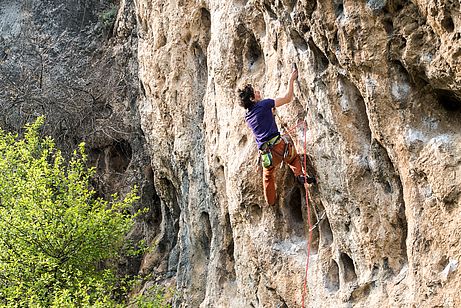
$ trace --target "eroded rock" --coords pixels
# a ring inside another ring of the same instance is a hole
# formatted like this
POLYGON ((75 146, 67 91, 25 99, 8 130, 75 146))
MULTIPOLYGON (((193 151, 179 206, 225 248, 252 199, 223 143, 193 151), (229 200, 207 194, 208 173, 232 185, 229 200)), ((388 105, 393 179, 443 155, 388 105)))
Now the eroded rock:
MULTIPOLYGON (((141 122, 150 146, 155 182, 169 180, 176 195, 160 194, 165 203, 175 203, 179 212, 177 259, 168 266, 176 271, 180 296, 176 302, 177 306, 268 307, 299 307, 301 303, 308 233, 304 188, 298 186, 285 166, 279 171, 278 186, 279 201, 275 208, 264 207, 260 176, 255 163, 256 147, 243 119, 244 111, 236 103, 236 89, 249 82, 260 88, 265 96, 274 97, 285 90, 292 62, 297 62, 300 72, 295 101, 279 110, 280 122, 290 127, 302 120, 307 121, 307 153, 310 171, 319 178, 318 186, 309 188, 312 224, 319 224, 313 231, 312 252, 309 265, 307 305, 312 307, 355 306, 417 306, 460 305, 457 295, 461 280, 452 274, 442 286, 439 273, 449 266, 442 260, 459 260, 459 238, 460 130, 460 10, 457 1, 428 2, 422 1, 369 1, 365 3, 342 1, 209 1, 136 1, 136 14, 140 27, 138 51, 141 83, 146 95, 140 102, 141 122)), ((298 130, 292 134, 302 143, 303 132, 298 130)))

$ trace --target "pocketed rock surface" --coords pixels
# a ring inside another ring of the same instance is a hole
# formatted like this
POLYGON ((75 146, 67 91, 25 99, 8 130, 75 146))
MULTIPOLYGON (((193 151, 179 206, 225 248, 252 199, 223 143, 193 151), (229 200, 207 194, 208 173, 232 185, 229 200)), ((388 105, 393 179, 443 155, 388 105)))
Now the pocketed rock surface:
POLYGON ((312 230, 312 241, 307 283, 306 307, 455 307, 461 305, 459 294, 461 282, 457 263, 460 257, 461 111, 461 17, 459 1, 306 1, 151 1, 137 0, 136 9, 139 32, 138 58, 143 95, 140 100, 141 123, 148 141, 155 181, 162 203, 164 222, 172 226, 177 238, 166 245, 170 257, 165 267, 175 272, 179 294, 176 305, 183 307, 300 307, 301 303, 309 232, 304 188, 296 184, 290 170, 284 165, 279 171, 277 180, 279 200, 275 207, 265 208, 254 140, 244 121, 244 109, 238 106, 237 89, 248 83, 255 84, 267 98, 285 94, 292 63, 297 63, 300 81, 295 87, 296 101, 278 109, 278 123, 293 128, 290 132, 302 153, 304 133, 299 121, 307 121, 307 170, 318 178, 319 185, 308 188, 312 230))

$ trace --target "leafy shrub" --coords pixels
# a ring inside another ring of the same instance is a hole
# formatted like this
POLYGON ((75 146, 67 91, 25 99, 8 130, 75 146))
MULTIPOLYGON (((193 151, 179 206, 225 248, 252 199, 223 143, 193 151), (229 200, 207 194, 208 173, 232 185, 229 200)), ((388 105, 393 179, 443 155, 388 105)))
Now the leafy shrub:
POLYGON ((117 16, 118 8, 116 5, 111 5, 109 8, 102 12, 99 16, 99 18, 105 29, 107 30, 111 29, 114 23, 117 16))
POLYGON ((51 138, 41 138, 37 132, 45 120, 41 116, 33 124, 27 125, 23 139, 0 129, 0 306, 31 307, 70 307, 75 306, 110 307, 117 306, 117 293, 126 292, 127 284, 121 284, 113 270, 107 267, 107 260, 115 258, 123 245, 124 237, 133 224, 133 216, 128 210, 138 198, 135 189, 122 200, 115 195, 110 202, 96 197, 95 191, 91 189, 90 180, 96 170, 86 167, 87 158, 82 143, 67 163, 51 138))
POLYGON ((168 298, 172 297, 174 292, 172 290, 162 287, 158 285, 154 285, 149 288, 145 290, 143 294, 135 296, 133 300, 133 304, 138 308, 169 308, 172 306, 168 302, 168 298))

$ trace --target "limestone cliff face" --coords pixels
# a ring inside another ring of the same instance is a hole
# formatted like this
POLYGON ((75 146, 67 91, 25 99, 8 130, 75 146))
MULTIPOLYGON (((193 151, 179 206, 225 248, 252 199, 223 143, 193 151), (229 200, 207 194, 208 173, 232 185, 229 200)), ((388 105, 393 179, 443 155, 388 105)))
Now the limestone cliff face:
MULTIPOLYGON (((254 83, 266 97, 274 97, 285 92, 292 62, 296 62, 300 72, 295 101, 279 110, 280 121, 291 127, 301 119, 307 121, 307 151, 309 172, 317 176, 319 184, 309 189, 313 228, 306 305, 310 307, 339 307, 460 306, 461 280, 457 263, 460 259, 461 115, 461 17, 459 1, 384 1, 234 0, 230 1, 136 0, 139 74, 142 95, 139 101, 142 128, 148 141, 155 186, 160 198, 162 218, 156 240, 159 249, 145 257, 141 269, 144 273, 166 271, 175 277, 178 290, 177 306, 199 307, 299 307, 301 302, 308 233, 304 188, 296 184, 290 171, 285 166, 278 172, 278 204, 271 208, 264 207, 260 175, 255 162, 257 152, 252 136, 244 121, 244 110, 237 104, 236 89, 247 83, 254 83)), ((302 133, 297 131, 294 139, 302 139, 302 133)))

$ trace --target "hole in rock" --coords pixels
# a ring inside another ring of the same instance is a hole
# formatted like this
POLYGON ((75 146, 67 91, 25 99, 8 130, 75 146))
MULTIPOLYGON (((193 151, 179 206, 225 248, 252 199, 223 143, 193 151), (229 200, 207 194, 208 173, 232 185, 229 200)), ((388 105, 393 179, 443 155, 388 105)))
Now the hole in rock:
POLYGON ((211 15, 209 11, 205 8, 201 8, 200 11, 200 16, 201 22, 203 26, 204 27, 209 30, 211 27, 211 15))
MULTIPOLYGON (((322 231, 321 229, 324 222, 326 218, 325 210, 320 202, 313 202, 313 200, 310 200, 309 203, 310 214, 311 218, 312 238, 311 248, 314 253, 318 252, 321 239, 320 235, 322 231)), ((308 227, 306 229, 306 235, 305 233, 306 238, 309 238, 309 228, 307 220, 304 224, 308 227)), ((303 207, 304 207, 303 211, 307 214, 307 210, 304 202, 303 207)))
POLYGON ((209 216, 209 214, 205 212, 202 212, 200 216, 200 226, 197 226, 202 228, 201 232, 201 236, 199 239, 201 246, 202 249, 205 254, 206 258, 209 258, 210 254, 211 243, 212 237, 212 230, 210 221, 209 216))
POLYGON ((247 136, 245 135, 243 135, 240 139, 238 143, 239 146, 242 147, 245 145, 246 145, 247 141, 247 136))
POLYGON ((316 45, 312 39, 309 39, 308 44, 308 45, 314 56, 315 68, 316 72, 322 72, 326 70, 329 65, 329 61, 328 59, 318 46, 316 45))
POLYGON ((291 30, 290 33, 290 38, 291 38, 296 49, 300 50, 301 51, 306 51, 308 48, 308 44, 306 40, 296 31, 295 30, 291 30))
POLYGON ((366 105, 365 101, 356 85, 350 80, 346 77, 340 75, 338 79, 338 86, 341 86, 343 94, 342 95, 347 102, 345 103, 341 103, 341 108, 350 123, 353 127, 357 129, 356 134, 360 137, 365 139, 367 144, 371 142, 371 131, 368 118, 366 105), (347 111, 351 110, 351 112, 347 111))
POLYGON ((126 170, 131 160, 132 156, 132 149, 130 143, 124 140, 116 142, 109 150, 109 165, 111 169, 118 173, 124 173, 126 170))
POLYGON ((172 243, 171 247, 175 246, 177 242, 179 229, 179 220, 181 212, 179 205, 178 198, 178 194, 176 189, 172 182, 166 178, 159 178, 157 185, 164 193, 163 200, 165 204, 164 211, 165 209, 166 227, 165 231, 167 239, 172 243))
POLYGON ((277 19, 277 15, 272 8, 269 2, 268 4, 267 1, 264 1, 264 6, 266 11, 272 19, 277 19))
POLYGON ((226 250, 228 258, 233 264, 234 262, 234 245, 232 227, 229 213, 226 213, 225 217, 226 225, 226 236, 229 240, 229 243, 226 250))
POLYGON ((460 195, 459 191, 453 191, 447 196, 445 196, 442 200, 444 204, 445 209, 449 212, 451 212, 456 208, 457 208, 459 204, 458 199, 459 201, 459 195, 460 195))
POLYGON ((451 16, 446 16, 442 19, 441 23, 442 27, 448 32, 453 32, 455 27, 454 24, 453 20, 451 16))
POLYGON ((401 232, 402 232, 401 237, 401 241, 400 245, 401 251, 401 255, 403 256, 405 263, 408 259, 407 254, 407 250, 406 241, 408 234, 408 225, 405 210, 405 205, 402 199, 399 209, 398 216, 398 222, 401 232))
POLYGON ((294 189, 288 196, 287 200, 288 200, 287 204, 288 212, 289 212, 293 222, 298 223, 303 223, 303 215, 301 197, 301 193, 300 189, 294 189))
POLYGON ((378 275, 379 271, 379 266, 378 264, 374 264, 372 268, 372 270, 371 274, 372 278, 374 278, 378 275))
POLYGON ((305 204, 303 198, 304 196, 301 192, 300 188, 295 187, 290 191, 288 192, 285 203, 285 207, 282 208, 282 213, 285 218, 288 229, 287 228, 288 233, 296 235, 300 237, 304 237, 306 233, 305 233, 308 227, 306 222, 305 224, 303 215, 306 211, 305 208, 305 204))
POLYGON ((262 50, 253 33, 252 32, 248 38, 247 37, 246 48, 246 52, 245 57, 247 62, 250 69, 254 66, 261 57, 262 55, 262 50))
POLYGON ((153 247, 155 247, 154 251, 147 253, 158 255, 159 257, 155 263, 151 264, 150 268, 157 266, 162 260, 168 260, 168 267, 170 270, 167 275, 172 275, 176 270, 179 259, 179 255, 177 247, 179 228, 179 223, 180 209, 178 205, 176 189, 170 180, 161 176, 156 183, 156 188, 162 190, 164 194, 162 194, 162 201, 160 201, 160 197, 156 194, 154 189, 155 198, 159 199, 150 204, 150 206, 154 213, 149 212, 148 215, 151 216, 148 220, 149 225, 145 227, 147 233, 151 232, 153 233, 147 235, 147 239, 150 239, 149 242, 158 235, 161 235, 153 247), (161 228, 152 232, 152 225, 158 223, 154 220, 161 220, 161 228))
POLYGON ((406 6, 402 3, 398 3, 396 6, 396 12, 401 10, 406 6))
POLYGON ((278 35, 275 35, 275 41, 274 39, 273 49, 276 50, 277 50, 278 46, 278 35))
POLYGON ((439 103, 445 110, 450 111, 460 111, 461 109, 461 101, 459 97, 453 92, 448 90, 439 89, 435 89, 435 92, 439 103))
POLYGON ((348 233, 350 232, 350 226, 351 222, 349 220, 346 224, 345 222, 345 232, 348 233))
POLYGON ((326 247, 332 244, 333 242, 333 236, 330 224, 326 214, 319 226, 320 240, 320 242, 322 247, 326 247))
POLYGON ((204 78, 200 75, 206 74, 207 70, 207 58, 203 50, 198 41, 195 41, 195 42, 191 44, 191 50, 194 56, 197 72, 198 70, 198 74, 202 79, 204 78))
MULTIPOLYGON (((309 206, 311 207, 311 225, 313 229, 312 230, 312 242, 311 246, 313 253, 318 252, 319 248, 320 238, 320 224, 318 220, 321 220, 327 217, 321 215, 326 215, 322 210, 317 208, 316 205, 311 202, 309 206)), ((306 230, 309 231, 309 229, 306 230)))
POLYGON ((384 258, 383 259, 383 270, 388 272, 392 272, 392 270, 389 265, 389 259, 390 258, 386 257, 384 258))
POLYGON ((233 264, 234 262, 234 243, 232 239, 226 249, 227 254, 229 259, 233 264))
POLYGON ((393 190, 390 182, 389 181, 385 181, 384 186, 384 191, 389 194, 393 193, 393 190))
POLYGON ((226 282, 230 281, 234 281, 236 277, 235 270, 234 248, 234 244, 232 228, 230 220, 230 216, 229 213, 226 213, 225 218, 225 231, 223 239, 223 245, 225 248, 225 252, 220 255, 220 259, 219 261, 221 270, 217 270, 220 276, 218 281, 221 288, 226 282))
POLYGON ((152 168, 149 166, 145 172, 146 177, 150 183, 147 185, 143 185, 142 189, 141 198, 141 203, 145 204, 149 207, 149 211, 144 215, 142 219, 148 226, 148 233, 152 232, 151 238, 155 237, 161 230, 162 217, 160 197, 158 195, 153 184, 154 182, 153 180, 154 176, 152 168))
POLYGON ((164 253, 166 250, 166 246, 164 242, 159 242, 156 246, 157 249, 159 253, 164 253))
POLYGON ((339 37, 338 32, 336 29, 334 36, 332 44, 336 49, 338 51, 340 50, 339 37))
POLYGON ((310 29, 309 25, 305 24, 301 25, 301 33, 307 33, 311 30, 310 29))
POLYGON ((340 258, 341 261, 343 266, 344 272, 344 280, 347 282, 352 282, 356 281, 357 277, 354 264, 352 259, 345 253, 341 253, 340 258))
POLYGON ((449 262, 449 258, 446 256, 442 256, 439 260, 436 265, 436 271, 439 272, 443 271, 448 264, 449 262))
POLYGON ((393 22, 391 18, 385 18, 382 23, 385 30, 388 35, 392 35, 393 31, 393 22))
POLYGON ((253 220, 258 219, 260 219, 262 214, 262 209, 258 204, 254 203, 253 203, 247 206, 247 213, 250 217, 249 218, 253 220))
POLYGON ((145 220, 147 224, 151 225, 151 227, 154 232, 154 234, 158 234, 160 232, 161 228, 162 216, 160 203, 154 203, 150 208, 150 210, 149 217, 145 220))
POLYGON ((339 0, 335 0, 337 1, 334 1, 334 6, 335 14, 336 18, 337 18, 344 14, 344 8, 343 1, 339 0))
POLYGON ((338 291, 340 286, 339 273, 339 268, 337 263, 333 260, 331 260, 325 277, 325 287, 328 291, 333 292, 334 292, 338 291))

